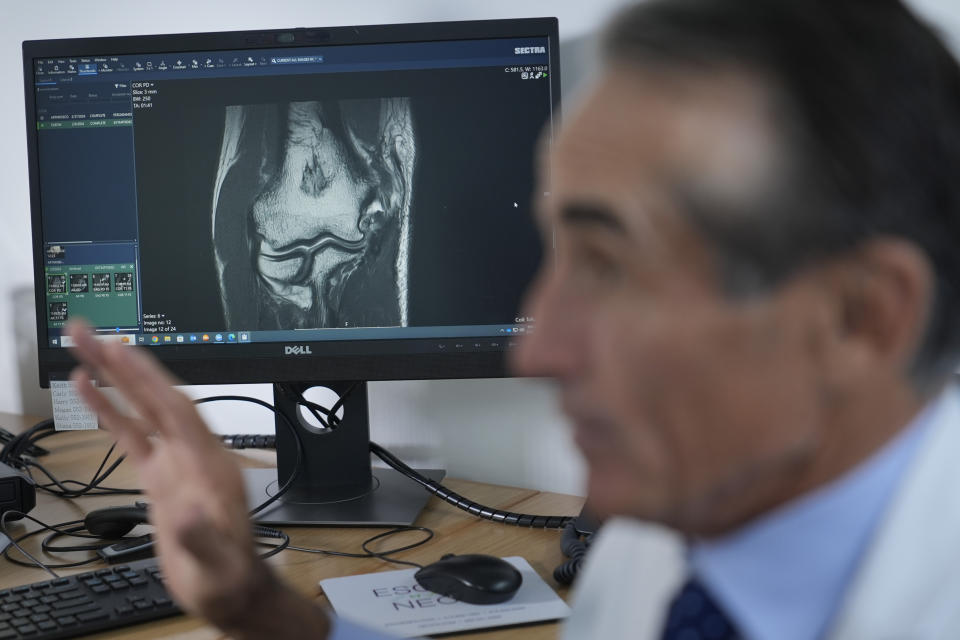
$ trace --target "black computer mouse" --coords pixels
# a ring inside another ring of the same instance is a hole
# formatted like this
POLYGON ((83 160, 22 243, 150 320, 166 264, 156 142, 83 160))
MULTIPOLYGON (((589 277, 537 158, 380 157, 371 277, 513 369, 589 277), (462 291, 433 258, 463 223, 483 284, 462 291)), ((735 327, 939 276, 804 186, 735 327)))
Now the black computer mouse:
POLYGON ((515 567, 505 560, 494 556, 478 554, 457 555, 447 554, 435 563, 425 566, 416 572, 415 578, 421 586, 435 593, 453 598, 459 601, 472 604, 495 604, 504 602, 513 597, 522 584, 522 575, 515 567))

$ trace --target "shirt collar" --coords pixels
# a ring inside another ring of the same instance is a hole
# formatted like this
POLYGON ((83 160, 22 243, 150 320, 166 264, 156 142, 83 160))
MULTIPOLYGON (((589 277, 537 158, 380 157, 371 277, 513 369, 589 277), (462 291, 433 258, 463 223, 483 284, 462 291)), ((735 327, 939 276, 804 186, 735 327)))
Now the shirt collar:
POLYGON ((810 640, 822 636, 835 611, 880 518, 929 425, 939 411, 942 397, 918 414, 910 424, 874 455, 826 486, 799 498, 722 538, 696 542, 691 545, 688 558, 691 571, 704 585, 745 637, 749 639, 810 640))

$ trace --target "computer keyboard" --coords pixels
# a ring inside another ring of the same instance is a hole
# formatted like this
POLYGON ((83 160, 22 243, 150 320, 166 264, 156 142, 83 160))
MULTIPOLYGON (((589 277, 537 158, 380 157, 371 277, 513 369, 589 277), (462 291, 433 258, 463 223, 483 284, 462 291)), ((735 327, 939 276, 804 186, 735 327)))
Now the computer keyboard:
POLYGON ((160 618, 176 615, 180 612, 167 593, 154 557, 117 566, 11 588, 0 591, 0 640, 26 639, 35 640, 47 640, 76 637, 109 629, 137 624, 160 618))

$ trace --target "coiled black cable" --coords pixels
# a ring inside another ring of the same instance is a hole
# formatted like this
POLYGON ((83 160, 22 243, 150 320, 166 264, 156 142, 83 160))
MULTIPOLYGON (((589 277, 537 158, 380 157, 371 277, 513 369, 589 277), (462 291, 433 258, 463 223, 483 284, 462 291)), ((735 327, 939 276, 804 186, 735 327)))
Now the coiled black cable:
POLYGON ((370 451, 388 465, 424 487, 427 491, 448 503, 477 517, 505 524, 534 528, 559 529, 574 521, 574 516, 550 516, 525 514, 505 511, 485 506, 470 500, 426 477, 404 463, 380 445, 370 441, 370 451))
POLYGON ((218 436, 222 443, 226 448, 234 450, 255 448, 256 449, 276 449, 276 435, 254 434, 231 434, 218 436))
POLYGON ((564 526, 561 541, 561 551, 568 559, 554 569, 553 576, 558 583, 569 585, 573 582, 580 569, 587 552, 592 536, 588 535, 582 541, 574 523, 572 521, 564 526))

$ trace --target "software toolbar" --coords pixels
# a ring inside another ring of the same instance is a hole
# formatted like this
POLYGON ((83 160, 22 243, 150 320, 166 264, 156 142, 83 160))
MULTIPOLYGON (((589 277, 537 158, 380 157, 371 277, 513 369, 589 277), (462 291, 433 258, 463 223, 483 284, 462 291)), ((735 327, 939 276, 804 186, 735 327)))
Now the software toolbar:
POLYGON ((85 56, 36 59, 34 63, 35 82, 39 86, 68 82, 111 81, 150 78, 192 78, 339 72, 492 66, 504 66, 504 70, 519 65, 546 65, 549 61, 549 55, 543 38, 499 39, 450 42, 430 42, 270 49, 167 53, 120 56, 85 56))
MULTIPOLYGON (((172 333, 160 332, 143 333, 101 329, 97 331, 97 339, 130 345, 157 346, 262 343, 278 343, 409 338, 432 339, 437 352, 448 352, 471 350, 496 350, 506 346, 512 346, 516 337, 533 331, 533 324, 528 325, 424 327, 393 328, 315 329, 288 331, 205 331, 172 333)), ((50 346, 68 348, 74 345, 69 335, 50 336, 50 346)))

